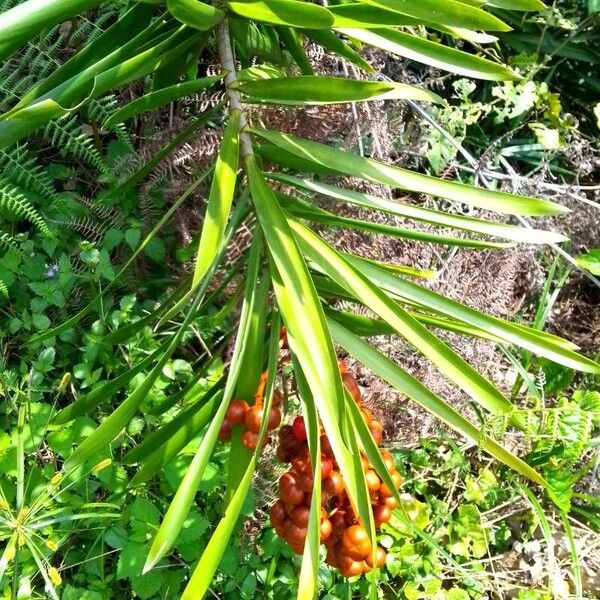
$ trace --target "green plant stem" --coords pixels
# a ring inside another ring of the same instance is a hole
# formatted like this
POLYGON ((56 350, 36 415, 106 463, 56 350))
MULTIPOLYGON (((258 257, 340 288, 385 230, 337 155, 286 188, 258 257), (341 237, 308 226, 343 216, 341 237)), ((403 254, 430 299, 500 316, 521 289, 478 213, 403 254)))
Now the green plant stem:
POLYGON ((244 130, 247 124, 247 119, 242 104, 240 92, 232 87, 237 81, 236 68, 228 20, 224 20, 218 25, 217 32, 217 39, 218 51, 221 63, 225 73, 224 81, 227 95, 229 102, 229 108, 230 112, 238 111, 241 113, 239 121, 240 134, 241 154, 243 158, 254 154, 250 135, 244 130))

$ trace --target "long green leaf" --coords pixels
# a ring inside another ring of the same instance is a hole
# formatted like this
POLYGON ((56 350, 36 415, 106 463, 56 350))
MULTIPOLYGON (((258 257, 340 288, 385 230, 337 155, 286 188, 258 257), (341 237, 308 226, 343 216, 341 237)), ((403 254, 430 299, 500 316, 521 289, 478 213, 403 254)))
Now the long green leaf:
POLYGON ((166 0, 167 8, 172 15, 180 22, 191 27, 202 31, 211 29, 226 17, 224 12, 208 4, 203 3, 198 0, 166 0))
POLYGON ((4 58, 38 33, 55 25, 79 13, 98 6, 105 0, 28 0, 0 14, 0 59, 4 58))
POLYGON ((290 347, 307 378, 320 417, 333 449, 348 491, 349 498, 355 510, 368 529, 370 523, 371 512, 360 461, 357 466, 351 448, 343 438, 339 423, 344 404, 343 388, 335 353, 328 333, 324 315, 315 288, 285 217, 253 156, 249 155, 245 159, 250 188, 259 223, 264 233, 273 267, 271 275, 278 304, 287 330, 290 347))
POLYGON ((461 304, 431 290, 422 287, 410 281, 392 275, 369 262, 356 257, 348 257, 348 261, 363 273, 373 284, 398 296, 440 313, 485 329, 490 333, 508 342, 524 348, 570 368, 591 373, 600 373, 600 364, 573 351, 570 344, 560 344, 549 335, 541 335, 538 331, 516 325, 496 318, 461 304))
POLYGON ((226 509, 225 514, 218 524, 197 565, 182 595, 180 600, 198 600, 203 598, 209 587, 236 525, 251 484, 254 471, 256 467, 257 455, 255 451, 241 481, 226 509))
POLYGON ((238 85, 237 89, 245 95, 244 101, 249 102, 296 105, 345 103, 372 100, 408 99, 426 102, 443 103, 442 99, 438 95, 421 88, 407 84, 369 81, 327 76, 298 76, 246 82, 238 85))
POLYGON ((159 529, 154 538, 144 566, 144 572, 148 571, 171 549, 188 514, 212 451, 243 365, 241 360, 247 341, 255 298, 261 251, 261 236, 255 236, 252 243, 247 278, 247 284, 234 351, 221 403, 209 426, 167 511, 159 529))
POLYGON ((238 109, 230 112, 230 117, 224 132, 216 163, 198 249, 194 274, 192 280, 192 288, 196 286, 205 276, 214 260, 217 251, 222 242, 235 192, 239 152, 239 126, 241 113, 238 109))
POLYGON ((384 380, 461 434, 478 445, 492 456, 521 474, 538 484, 545 485, 543 478, 533 469, 524 462, 481 431, 467 420, 443 400, 428 389, 415 378, 389 359, 343 327, 331 319, 327 322, 335 342, 346 350, 373 373, 384 380))
POLYGON ((343 287, 371 310, 393 326, 397 333, 403 337, 433 363, 445 376, 493 414, 505 414, 513 411, 513 406, 495 387, 449 347, 408 314, 400 305, 388 296, 348 262, 335 250, 307 228, 290 218, 288 222, 295 235, 304 254, 320 267, 334 282, 343 287))
POLYGON ((468 77, 494 81, 513 80, 521 78, 518 74, 503 65, 436 42, 400 31, 380 29, 376 31, 354 28, 341 28, 339 31, 355 39, 393 54, 454 73, 468 77))
POLYGON ((317 5, 295 0, 245 0, 241 1, 231 0, 226 0, 226 6, 233 12, 245 18, 274 24, 300 28, 327 29, 333 25, 333 15, 326 9, 317 5))
POLYGON ((154 110, 176 100, 210 87, 222 79, 219 75, 211 77, 206 77, 173 85, 145 95, 129 103, 122 107, 114 113, 103 123, 103 127, 110 129, 114 126, 134 117, 142 113, 154 110))
POLYGON ((51 90, 30 104, 0 116, 0 148, 9 146, 48 123, 52 119, 62 116, 80 104, 146 75, 177 58, 199 40, 202 33, 190 34, 189 30, 183 26, 163 42, 144 51, 120 64, 98 74, 91 68, 51 90))
POLYGON ((420 19, 437 22, 444 25, 475 30, 502 31, 509 31, 510 27, 496 17, 476 7, 467 7, 462 3, 455 0, 445 0, 441 3, 437 0, 362 0, 363 2, 405 15, 411 16, 420 19))
POLYGON ((291 135, 265 129, 251 128, 252 133, 295 155, 337 171, 337 172, 387 185, 451 200, 505 214, 532 215, 561 214, 569 210, 550 201, 520 196, 503 192, 481 189, 459 183, 451 182, 385 164, 378 161, 360 156, 335 148, 291 135))
POLYGON ((481 220, 424 208, 395 200, 378 197, 368 194, 306 179, 279 173, 270 173, 269 177, 287 184, 334 199, 350 203, 373 210, 381 211, 433 224, 514 241, 536 244, 558 243, 568 240, 566 236, 558 233, 524 228, 512 225, 481 220))
POLYGON ((21 99, 15 108, 22 107, 30 103, 35 99, 77 75, 81 74, 93 65, 97 73, 101 72, 130 57, 135 50, 155 36, 157 31, 161 26, 161 19, 150 24, 154 10, 151 6, 141 3, 136 3, 133 7, 100 35, 62 64, 44 79, 32 87, 21 99), (132 38, 133 27, 138 33, 132 38))
MULTIPOLYGON (((282 201, 282 205, 294 216, 315 222, 324 223, 331 227, 346 228, 406 239, 416 240, 431 243, 474 248, 504 248, 511 247, 511 244, 485 241, 469 238, 461 238, 451 237, 414 229, 407 229, 366 220, 339 216, 328 212, 308 203, 297 203, 289 196, 287 202, 282 201)), ((278 198, 282 200, 282 195, 278 194, 278 198)))

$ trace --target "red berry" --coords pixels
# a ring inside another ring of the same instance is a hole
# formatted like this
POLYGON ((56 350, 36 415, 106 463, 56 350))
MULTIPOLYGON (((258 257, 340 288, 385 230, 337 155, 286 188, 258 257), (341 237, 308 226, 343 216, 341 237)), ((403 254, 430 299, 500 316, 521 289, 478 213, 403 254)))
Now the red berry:
POLYGON ((277 428, 281 422, 281 411, 276 407, 272 407, 270 411, 269 416, 267 427, 268 430, 272 430, 277 428))
POLYGON ((293 431, 294 435, 298 440, 303 441, 307 439, 307 435, 305 423, 303 417, 297 416, 294 420, 292 426, 293 431))
POLYGON ((243 432, 242 437, 242 442, 248 450, 253 451, 256 449, 258 442, 258 434, 248 429, 243 432))
POLYGON ((333 462, 330 458, 326 457, 322 457, 321 462, 321 478, 326 479, 330 476, 333 470, 333 462))
POLYGON ((230 441, 231 437, 231 424, 228 420, 224 420, 222 424, 218 435, 218 439, 223 442, 230 441))
POLYGON ((247 429, 255 433, 258 433, 263 416, 263 406, 255 405, 250 407, 245 416, 245 424, 247 429))
POLYGON ((242 400, 237 400, 233 399, 228 408, 226 415, 227 420, 233 425, 241 424, 244 423, 246 413, 249 408, 248 403, 242 400))

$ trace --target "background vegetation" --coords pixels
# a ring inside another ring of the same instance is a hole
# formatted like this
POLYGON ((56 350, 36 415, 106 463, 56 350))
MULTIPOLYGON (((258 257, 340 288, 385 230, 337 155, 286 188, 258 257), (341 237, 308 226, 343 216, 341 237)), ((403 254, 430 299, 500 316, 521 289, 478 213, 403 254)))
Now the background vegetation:
POLYGON ((433 18, 426 2, 413 2, 401 13, 390 3, 227 2, 217 7, 186 1, 148 2, 24 2, 0 1, 0 415, 0 590, 4 598, 110 599, 115 598, 365 598, 435 599, 600 597, 600 502, 598 489, 600 236, 597 225, 600 115, 598 28, 600 5, 589 2, 447 2, 433 18), (318 418, 328 435, 357 514, 387 552, 385 567, 348 580, 319 559, 318 511, 314 502, 303 557, 277 536, 268 516, 282 468, 274 456, 276 441, 249 453, 236 428, 231 444, 216 440, 231 397, 252 401, 261 373, 267 369, 267 407, 275 391, 285 392, 284 421, 305 415, 313 466, 321 463, 318 418), (404 480, 392 519, 375 532, 358 454, 364 452, 383 480, 389 475, 342 386, 336 359, 343 356, 360 384, 367 404, 387 427, 383 445, 391 450, 404 480), (468 279, 485 278, 489 255, 515 252, 534 275, 510 316, 435 286, 445 269, 464 251, 471 259, 468 279), (507 377, 484 371, 471 350, 483 339, 507 377), (278 364, 279 323, 288 327, 289 362, 278 364), (434 382, 418 375, 422 355, 441 373, 434 382), (427 411, 440 420, 422 435, 427 411), (380 123, 389 127, 386 147, 380 123), (419 416, 407 426, 410 409, 419 416))

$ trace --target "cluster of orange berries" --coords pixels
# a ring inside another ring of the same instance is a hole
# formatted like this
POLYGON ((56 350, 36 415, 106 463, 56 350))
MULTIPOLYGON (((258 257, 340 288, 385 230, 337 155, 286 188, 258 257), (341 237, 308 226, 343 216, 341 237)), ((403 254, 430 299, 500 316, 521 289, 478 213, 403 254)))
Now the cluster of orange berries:
MULTIPOLYGON (((258 442, 258 435, 264 412, 261 390, 255 397, 255 405, 249 406, 245 400, 234 399, 230 403, 218 436, 221 441, 230 441, 232 429, 235 425, 245 425, 242 435, 242 442, 248 450, 253 451, 256 449, 258 442)), ((273 400, 268 417, 267 430, 271 431, 280 426, 282 417, 280 407, 282 398, 280 393, 276 391, 273 395, 273 400)), ((267 439, 265 435, 264 442, 266 445, 267 439)))
MULTIPOLYGON (((355 576, 383 566, 386 561, 386 551, 381 547, 377 547, 374 561, 371 542, 367 531, 360 523, 351 505, 327 436, 321 432, 321 514, 320 539, 327 549, 327 563, 347 577, 355 576)), ((309 455, 304 419, 298 415, 291 424, 280 428, 277 456, 282 462, 291 464, 291 468, 279 479, 279 498, 270 508, 271 521, 278 535, 287 542, 295 553, 302 554, 306 537, 310 511, 310 504, 314 481, 314 474, 309 455)), ((398 506, 393 491, 384 484, 366 458, 361 456, 364 471, 370 495, 375 525, 379 527, 391 518, 392 511, 398 506)), ((342 378, 346 387, 358 405, 377 445, 381 444, 382 426, 367 408, 361 405, 360 391, 357 383, 341 363, 342 378)), ((392 455, 384 449, 381 454, 397 489, 401 486, 402 480, 392 455)))

